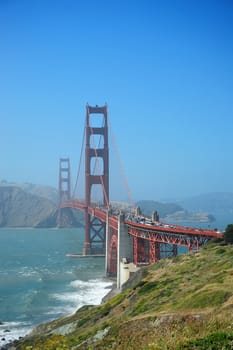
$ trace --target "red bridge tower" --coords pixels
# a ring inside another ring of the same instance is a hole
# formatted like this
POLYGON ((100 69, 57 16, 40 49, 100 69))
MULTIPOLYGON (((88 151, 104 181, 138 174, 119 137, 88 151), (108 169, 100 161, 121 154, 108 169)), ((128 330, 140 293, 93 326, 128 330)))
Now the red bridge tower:
POLYGON ((85 160, 85 203, 86 207, 85 214, 85 240, 83 252, 84 255, 93 254, 105 254, 106 231, 106 227, 105 223, 90 215, 88 211, 87 207, 91 205, 91 194, 93 185, 101 185, 103 196, 102 201, 100 204, 106 207, 109 207, 109 160, 108 137, 108 127, 107 106, 100 107, 98 106, 92 107, 88 105, 86 107, 86 137, 85 160), (91 169, 91 160, 95 157, 99 170, 101 173, 97 175, 93 174, 93 169, 91 169), (102 116, 101 120, 103 120, 102 126, 92 127, 91 122, 93 118, 99 117, 102 116), (103 139, 101 146, 102 148, 95 144, 95 135, 100 135, 103 139), (91 143, 91 138, 93 142, 91 143))
POLYGON ((58 216, 58 227, 62 226, 62 212, 61 205, 66 201, 70 200, 71 196, 71 189, 70 170, 70 162, 69 158, 60 158, 59 165, 59 197, 58 216))

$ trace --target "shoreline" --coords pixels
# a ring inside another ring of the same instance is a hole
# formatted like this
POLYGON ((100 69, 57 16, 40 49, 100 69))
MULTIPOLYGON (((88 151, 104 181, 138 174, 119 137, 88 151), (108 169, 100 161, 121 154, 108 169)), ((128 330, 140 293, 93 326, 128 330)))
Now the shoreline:
POLYGON ((0 321, 0 350, 8 349, 7 345, 8 346, 11 345, 14 341, 19 340, 23 338, 32 331, 34 327, 31 324, 30 326, 27 324, 22 322, 10 321, 0 321))
POLYGON ((111 288, 107 294, 102 298, 101 303, 100 305, 104 303, 110 299, 117 295, 122 291, 120 290, 116 287, 116 281, 115 279, 111 288))
MULTIPOLYGON (((100 305, 106 302, 115 296, 121 293, 122 291, 116 287, 116 278, 111 278, 105 277, 104 279, 107 281, 111 282, 112 284, 110 288, 106 287, 106 293, 101 300, 101 302, 96 305, 100 305)), ((0 349, 1 350, 16 350, 20 349, 18 347, 23 339, 29 336, 30 336, 31 333, 36 332, 37 327, 39 327, 43 324, 49 324, 49 320, 48 322, 42 323, 32 328, 29 333, 19 337, 19 338, 12 341, 3 345, 0 349)), ((125 287, 122 287, 124 291, 124 288, 133 288, 141 279, 145 277, 146 273, 146 271, 144 268, 140 268, 139 270, 132 274, 128 281, 125 283, 125 287)), ((63 317, 67 317, 71 314, 67 314, 67 315, 63 317)), ((78 307, 74 313, 78 311, 78 307)))
MULTIPOLYGON (((2 340, 4 336, 0 338, 0 350, 15 350, 19 349, 17 347, 23 339, 30 335, 33 332, 39 327, 43 324, 45 324, 53 321, 58 319, 60 318, 54 318, 56 319, 52 320, 30 327, 32 328, 26 333, 22 335, 20 335, 15 339, 11 340, 5 344, 1 344, 2 340)), ((120 293, 120 290, 116 288, 116 280, 111 278, 106 277, 102 278, 107 282, 111 282, 112 284, 110 288, 106 287, 105 286, 106 292, 106 293, 101 300, 99 304, 95 305, 100 305, 110 299, 114 296, 120 293)), ((8 322, 0 321, 0 325, 2 328, 6 328, 1 332, 9 335, 13 334, 12 330, 10 328, 7 324, 12 322, 8 322), (5 325, 6 327, 3 326, 5 325)), ((79 306, 73 313, 77 312, 83 306, 79 306)), ((72 313, 64 316, 62 317, 68 317, 73 314, 72 313)))

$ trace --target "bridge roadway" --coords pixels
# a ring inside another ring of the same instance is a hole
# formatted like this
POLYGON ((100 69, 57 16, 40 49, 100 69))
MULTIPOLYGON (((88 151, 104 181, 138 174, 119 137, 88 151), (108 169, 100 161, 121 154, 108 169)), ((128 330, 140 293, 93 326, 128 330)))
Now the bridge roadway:
POLYGON ((220 231, 214 230, 188 227, 164 223, 157 221, 153 222, 149 219, 141 216, 137 217, 131 214, 123 214, 118 210, 109 209, 102 206, 101 207, 87 206, 82 202, 72 200, 63 203, 59 208, 71 208, 83 211, 87 211, 93 218, 96 218, 107 224, 106 225, 105 264, 106 276, 117 276, 117 288, 120 288, 127 280, 134 269, 142 265, 152 264, 161 258, 161 243, 165 245, 167 253, 177 254, 177 246, 186 246, 189 251, 197 250, 210 239, 215 238, 222 238, 223 234, 220 231))
MULTIPOLYGON (((208 229, 196 228, 177 225, 158 222, 153 222, 147 218, 143 223, 142 217, 137 218, 130 216, 123 221, 128 228, 128 234, 146 240, 161 243, 172 244, 186 246, 191 250, 195 246, 198 250, 198 246, 202 245, 212 238, 222 238, 223 234, 215 228, 214 230, 208 229)), ((86 207, 84 203, 73 200, 72 201, 68 201, 62 204, 61 209, 67 207, 83 211, 87 209, 89 214, 105 223, 108 221, 110 228, 117 232, 118 230, 118 215, 110 213, 112 212, 103 207, 94 207, 90 206, 86 207)))

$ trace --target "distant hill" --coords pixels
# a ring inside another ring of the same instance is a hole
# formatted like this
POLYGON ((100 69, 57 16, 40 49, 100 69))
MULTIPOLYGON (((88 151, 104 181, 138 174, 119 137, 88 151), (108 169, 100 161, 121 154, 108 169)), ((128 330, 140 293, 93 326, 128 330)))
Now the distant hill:
MULTIPOLYGON (((4 181, 0 183, 0 227, 56 227, 57 223, 57 210, 58 194, 57 189, 49 186, 26 183, 22 184, 8 183, 4 181)), ((152 200, 140 200, 135 204, 141 208, 144 215, 151 216, 152 212, 156 210, 158 212, 160 219, 170 222, 209 222, 214 221, 218 214, 233 216, 233 193, 210 193, 188 198, 178 203, 163 203, 152 200)), ((69 209, 63 210, 65 227, 76 227, 84 225, 84 213, 74 210, 69 209)), ((127 203, 112 202, 113 205, 120 206, 124 210, 127 203)))
POLYGON ((50 186, 33 184, 29 183, 26 183, 18 185, 20 187, 25 191, 34 195, 35 195, 48 199, 57 205, 58 201, 58 192, 56 188, 50 186))
MULTIPOLYGON (((2 183, 0 186, 0 227, 57 227, 57 205, 51 200, 47 198, 52 196, 53 191, 48 186, 48 192, 45 191, 46 186, 33 185, 27 184, 25 186, 12 184, 2 183), (37 194, 31 194, 33 193, 39 193, 37 194)), ((83 226, 84 216, 82 212, 81 212, 67 208, 62 210, 63 226, 66 227, 78 227, 83 226)))
POLYGON ((183 209, 180 205, 172 203, 163 203, 151 200, 141 200, 136 203, 136 206, 139 206, 144 214, 147 216, 151 216, 152 212, 153 211, 157 211, 160 217, 164 217, 167 215, 168 215, 172 214, 176 212, 183 211, 183 209))
POLYGON ((47 217, 55 212, 56 208, 55 204, 48 200, 48 199, 33 195, 23 190, 19 187, 11 185, 0 186, 0 227, 32 227, 39 224, 41 220, 43 220, 47 217))
POLYGON ((153 211, 157 211, 159 215, 159 218, 163 220, 163 221, 172 222, 210 222, 215 221, 215 217, 207 212, 209 211, 198 210, 191 212, 183 208, 180 204, 174 203, 163 203, 151 200, 140 200, 135 205, 140 207, 143 214, 146 216, 150 217, 153 211))
POLYGON ((205 211, 214 214, 214 215, 219 214, 224 214, 233 215, 233 193, 223 192, 218 192, 214 193, 210 193, 204 194, 184 199, 178 203, 187 209, 194 212, 195 211, 205 211))
POLYGON ((11 186, 20 188, 26 192, 30 193, 37 196, 49 199, 51 201, 57 205, 58 201, 58 190, 55 188, 51 186, 38 184, 26 183, 14 183, 8 182, 5 180, 4 180, 0 182, 0 186, 11 186))

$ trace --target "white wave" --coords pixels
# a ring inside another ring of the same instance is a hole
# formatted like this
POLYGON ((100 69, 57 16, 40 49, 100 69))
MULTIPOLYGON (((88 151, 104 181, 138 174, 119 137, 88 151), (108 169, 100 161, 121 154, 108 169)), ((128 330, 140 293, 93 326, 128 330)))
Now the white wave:
POLYGON ((73 314, 78 308, 73 306, 67 306, 67 305, 63 307, 62 306, 58 307, 51 307, 50 310, 45 313, 45 315, 49 316, 49 320, 48 321, 48 318, 46 322, 52 320, 56 319, 60 317, 62 317, 73 314))
POLYGON ((75 280, 69 283, 70 291, 62 293, 55 293, 51 296, 59 301, 61 301, 66 304, 67 310, 66 315, 74 312, 81 307, 88 304, 95 305, 99 305, 104 297, 112 286, 112 282, 105 281, 96 279, 96 280, 83 281, 79 280, 75 280))
POLYGON ((0 327, 0 332, 2 329, 6 329, 8 327, 16 327, 24 325, 26 325, 26 323, 22 322, 17 322, 11 321, 13 322, 1 322, 0 327))
POLYGON ((24 322, 2 322, 2 324, 0 324, 0 350, 1 348, 1 347, 10 342, 18 339, 21 337, 25 336, 26 334, 30 333, 33 327, 29 324, 24 322))
MULTIPOLYGON (((55 307, 50 307, 49 311, 48 311, 44 314, 49 315, 50 315, 54 317, 57 313, 58 315, 61 314, 66 314, 67 312, 67 308, 68 310, 67 306, 63 307, 62 306, 58 307, 57 306, 55 307)), ((72 309, 71 307, 71 311, 72 313, 72 309)))
POLYGON ((85 289, 88 288, 93 288, 93 286, 97 287, 102 289, 111 288, 112 284, 112 282, 101 280, 103 279, 95 279, 87 281, 75 280, 71 282, 70 283, 71 286, 77 288, 84 287, 85 289))
POLYGON ((65 293, 55 293, 53 294, 53 298, 55 298, 57 300, 70 303, 70 304, 76 302, 80 301, 79 300, 79 295, 76 293, 67 292, 65 293))

